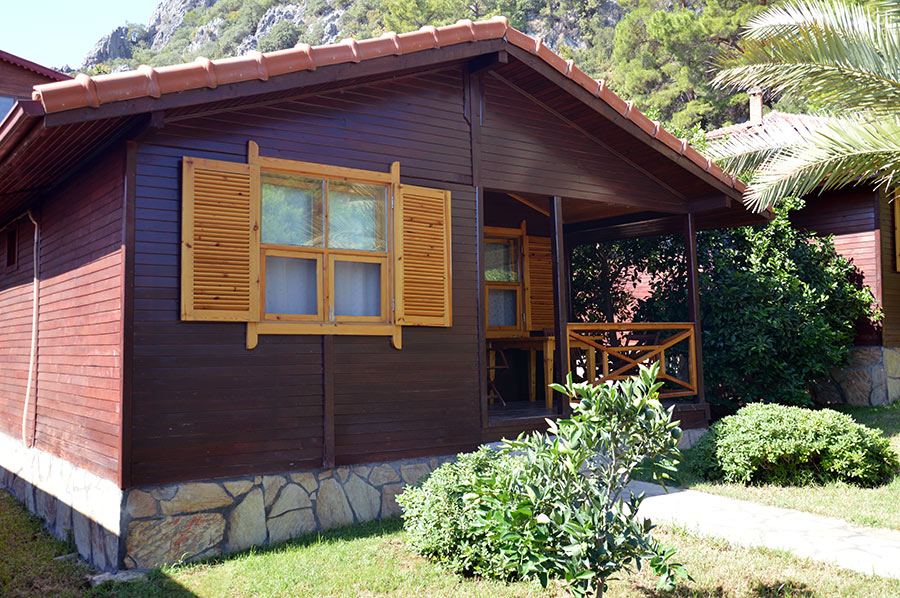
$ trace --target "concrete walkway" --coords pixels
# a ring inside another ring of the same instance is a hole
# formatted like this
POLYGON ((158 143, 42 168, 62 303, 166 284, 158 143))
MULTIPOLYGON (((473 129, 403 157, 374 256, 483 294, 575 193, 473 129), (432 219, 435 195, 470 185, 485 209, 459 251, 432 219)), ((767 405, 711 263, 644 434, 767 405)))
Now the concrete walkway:
POLYGON ((896 578, 900 578, 900 531, 856 526, 838 519, 713 495, 697 491, 671 489, 667 495, 659 485, 634 481, 631 486, 636 491, 643 491, 647 497, 640 507, 640 514, 656 523, 671 523, 703 535, 721 537, 737 545, 756 546, 787 550, 799 556, 832 563, 844 568, 864 573, 896 578))

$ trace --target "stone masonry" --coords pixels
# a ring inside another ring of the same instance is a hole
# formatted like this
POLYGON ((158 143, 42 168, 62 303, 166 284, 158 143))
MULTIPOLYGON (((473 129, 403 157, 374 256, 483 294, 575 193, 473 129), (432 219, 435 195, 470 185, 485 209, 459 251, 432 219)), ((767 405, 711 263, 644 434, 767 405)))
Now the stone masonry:
POLYGON ((79 554, 101 570, 116 570, 121 560, 119 524, 123 493, 113 482, 99 477, 47 452, 24 446, 21 440, 0 433, 0 488, 6 488, 33 513, 42 518, 53 535, 60 539, 71 538, 79 554))
POLYGON ((128 568, 146 568, 182 560, 194 560, 284 541, 318 530, 324 530, 397 515, 399 508, 394 498, 408 484, 415 484, 450 457, 349 466, 325 470, 275 474, 186 483, 129 490, 124 498, 122 525, 125 537, 124 566, 128 568))
POLYGON ((113 484, 42 451, 27 448, 14 439, 0 433, 0 487, 5 487, 33 513, 42 518, 55 537, 72 539, 80 556, 100 569, 109 571, 121 568, 140 569, 189 560, 195 560, 289 540, 311 532, 390 517, 401 512, 394 498, 409 484, 414 484, 452 457, 416 459, 341 467, 330 469, 198 481, 121 491, 113 484))
POLYGON ((851 351, 850 361, 847 367, 833 370, 827 378, 819 383, 813 391, 814 398, 818 403, 827 404, 837 403, 864 406, 878 406, 891 404, 900 399, 900 349, 896 348, 872 346, 874 347, 854 347, 851 351))

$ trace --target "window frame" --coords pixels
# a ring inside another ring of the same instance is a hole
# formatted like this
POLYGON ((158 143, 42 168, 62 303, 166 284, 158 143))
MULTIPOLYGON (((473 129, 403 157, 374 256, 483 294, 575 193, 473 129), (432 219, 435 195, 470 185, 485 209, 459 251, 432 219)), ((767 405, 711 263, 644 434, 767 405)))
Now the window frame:
POLYGON ((484 314, 487 337, 500 337, 525 333, 525 308, 524 304, 525 292, 525 269, 524 248, 525 224, 524 221, 519 229, 484 226, 484 245, 501 241, 509 243, 513 249, 512 254, 516 260, 518 281, 489 281, 483 277, 484 291, 484 314), (515 290, 516 294, 516 326, 490 326, 490 289, 515 290))
MULTIPOLYGON (((291 333, 307 333, 340 332, 342 328, 349 334, 359 334, 369 328, 373 334, 394 334, 393 311, 391 307, 393 292, 388 283, 393 280, 392 257, 396 249, 393 213, 397 183, 395 173, 384 173, 273 158, 259 157, 260 181, 269 172, 324 180, 322 203, 323 247, 309 247, 266 243, 260 242, 260 321, 257 325, 258 333, 269 333, 277 326, 291 333), (385 188, 384 224, 385 230, 385 251, 372 251, 328 248, 328 195, 329 181, 347 182, 379 185, 385 188), (315 316, 298 314, 270 314, 266 313, 265 258, 267 254, 279 257, 316 259, 318 312, 315 316), (381 264, 380 291, 381 312, 379 316, 337 316, 334 312, 334 261, 342 261, 381 264)), ((260 194, 260 215, 264 200, 260 194)))

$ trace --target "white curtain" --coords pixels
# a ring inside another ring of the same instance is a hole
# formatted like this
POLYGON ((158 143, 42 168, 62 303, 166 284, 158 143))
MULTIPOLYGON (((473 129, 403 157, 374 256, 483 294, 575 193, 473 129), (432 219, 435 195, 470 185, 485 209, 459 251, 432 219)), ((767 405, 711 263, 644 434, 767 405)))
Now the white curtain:
POLYGON ((266 256, 265 265, 266 270, 265 299, 265 312, 270 314, 313 315, 317 314, 317 275, 316 260, 312 259, 266 256))
POLYGON ((369 263, 341 261, 335 260, 334 265, 334 296, 335 316, 381 316, 381 265, 377 263, 369 263))

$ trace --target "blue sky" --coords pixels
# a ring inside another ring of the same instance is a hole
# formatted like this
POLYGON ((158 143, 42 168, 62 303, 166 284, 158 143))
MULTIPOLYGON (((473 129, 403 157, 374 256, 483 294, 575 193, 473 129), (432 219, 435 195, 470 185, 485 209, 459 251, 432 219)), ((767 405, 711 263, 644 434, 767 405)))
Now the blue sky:
POLYGON ((3 16, 0 20, 0 49, 52 68, 67 65, 77 68, 96 41, 116 27, 127 22, 146 24, 159 0, 5 0, 2 9, 3 16))

